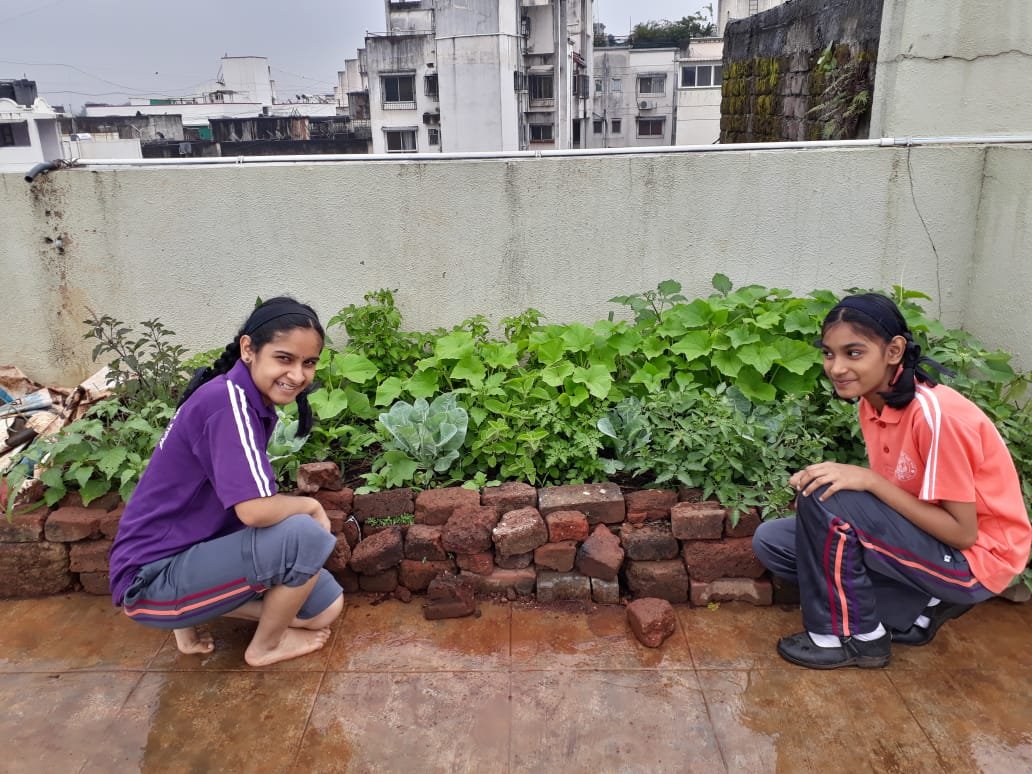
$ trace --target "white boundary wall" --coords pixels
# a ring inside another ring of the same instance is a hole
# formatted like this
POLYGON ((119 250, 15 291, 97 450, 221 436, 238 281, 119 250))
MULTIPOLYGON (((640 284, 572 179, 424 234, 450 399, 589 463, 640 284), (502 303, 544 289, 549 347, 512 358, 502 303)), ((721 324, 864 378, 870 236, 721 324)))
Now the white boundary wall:
POLYGON ((427 329, 485 313, 493 322, 533 306, 555 321, 594 321, 617 309, 607 298, 648 289, 667 277, 681 280, 687 295, 708 294, 713 273, 724 272, 738 285, 756 283, 804 292, 817 288, 887 287, 900 282, 938 297, 930 309, 952 325, 965 325, 989 344, 1015 351, 1026 368, 1032 367, 1032 305, 1023 296, 1030 279, 1029 193, 1032 147, 943 146, 704 152, 496 160, 386 161, 52 171, 29 186, 20 175, 0 175, 0 208, 4 222, 0 267, 6 280, 0 315, 0 363, 16 364, 38 381, 69 384, 93 370, 82 322, 92 311, 133 322, 158 316, 192 350, 224 345, 256 299, 286 292, 314 305, 324 320, 371 289, 396 288, 406 328, 427 329))

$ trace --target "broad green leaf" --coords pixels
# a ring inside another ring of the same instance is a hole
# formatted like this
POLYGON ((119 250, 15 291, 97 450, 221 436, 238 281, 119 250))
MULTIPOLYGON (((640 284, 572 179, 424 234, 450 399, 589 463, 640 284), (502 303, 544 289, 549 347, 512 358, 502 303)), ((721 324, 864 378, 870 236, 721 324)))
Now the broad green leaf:
POLYGON ((708 354, 710 351, 710 336, 708 332, 704 330, 689 331, 670 347, 671 352, 682 355, 686 360, 690 361, 708 354))
POLYGON ((755 325, 764 330, 769 330, 777 325, 781 320, 781 315, 772 311, 767 311, 754 318, 755 325))
POLYGON ((730 378, 733 379, 737 376, 742 367, 743 363, 736 353, 723 350, 717 350, 712 353, 712 363, 721 373, 730 378))
POLYGON ((589 398, 589 392, 584 385, 576 384, 568 380, 565 386, 565 394, 568 398, 570 405, 574 407, 579 405, 589 398))
POLYGON ((681 284, 674 280, 663 280, 658 285, 658 291, 662 294, 668 296, 681 293, 682 288, 681 284))
POLYGON ((669 365, 661 361, 648 361, 630 377, 629 382, 642 384, 651 392, 657 392, 662 388, 663 382, 670 376, 670 370, 669 365))
POLYGON ((482 383, 486 370, 481 360, 471 353, 462 357, 452 370, 450 375, 452 379, 459 379, 467 381, 475 385, 482 383))
POLYGON ((368 396, 359 391, 349 387, 345 391, 345 395, 347 399, 349 412, 362 419, 374 419, 377 415, 377 410, 371 406, 368 396))
POLYGON ((95 471, 95 468, 91 465, 83 465, 75 469, 73 476, 80 488, 80 489, 84 487, 95 471))
POLYGON ((773 400, 777 394, 776 389, 770 384, 764 381, 761 375, 749 366, 745 366, 739 372, 734 384, 753 402, 767 402, 773 400))
POLYGON ((741 326, 728 329, 726 333, 734 348, 738 348, 761 340, 759 333, 754 330, 741 326))
POLYGON ((797 308, 789 312, 784 318, 782 326, 785 332, 796 332, 806 334, 813 334, 820 328, 813 318, 805 309, 797 308))
MULTIPOLYGON (((362 384, 373 378, 378 372, 378 368, 369 360, 363 356, 356 353, 349 353, 342 356, 339 361, 340 375, 357 384, 362 384)), ((335 357, 334 361, 336 364, 337 360, 335 357)))
POLYGON ((378 406, 389 405, 395 401, 401 393, 404 388, 404 383, 400 378, 391 376, 385 379, 378 385, 375 395, 374 404, 378 406))
POLYGON ((418 371, 409 378, 405 383, 405 391, 414 398, 425 398, 434 395, 438 390, 438 379, 436 370, 425 370, 423 371, 418 371))
POLYGON ((111 488, 110 484, 106 480, 91 479, 80 486, 80 495, 84 506, 88 506, 90 502, 107 493, 111 488))
POLYGON ((554 363, 562 358, 565 350, 564 343, 561 338, 554 338, 543 342, 536 348, 537 357, 540 363, 547 365, 554 363))
POLYGON ((592 329, 580 323, 570 323, 562 333, 562 340, 564 343, 566 351, 575 352, 588 351, 594 345, 595 335, 592 329))
POLYGON ((780 368, 772 379, 772 383, 776 388, 784 393, 791 395, 804 395, 810 392, 814 388, 815 380, 812 375, 794 373, 780 368))
POLYGON ((105 475, 109 479, 114 477, 117 471, 127 457, 127 449, 120 446, 108 449, 100 455, 97 461, 97 466, 105 475))
POLYGON ((635 329, 630 329, 613 335, 608 340, 608 344, 615 349, 620 355, 625 357, 633 352, 637 347, 641 340, 641 335, 635 329))
POLYGON ((457 330, 437 339, 434 350, 435 354, 439 359, 458 360, 473 353, 475 344, 471 333, 463 330, 457 330))
POLYGON ((309 404, 315 415, 321 422, 331 419, 341 413, 349 405, 344 390, 323 388, 309 395, 309 404))
POLYGON ((573 373, 574 365, 568 361, 564 360, 553 364, 544 369, 541 373, 541 379, 547 384, 554 387, 562 385, 567 376, 573 373))
POLYGON ((741 361, 752 367, 762 375, 766 374, 770 369, 774 362, 779 356, 779 351, 773 346, 768 344, 754 343, 742 347, 737 350, 737 354, 741 361))
POLYGON ((667 342, 654 335, 644 340, 641 345, 641 350, 646 357, 651 360, 663 354, 667 347, 667 342))
POLYGON ((603 365, 593 365, 588 368, 575 368, 570 378, 573 382, 584 385, 595 398, 602 399, 608 397, 612 384, 612 378, 608 370, 603 365))
POLYGON ((725 296, 729 294, 732 288, 732 284, 729 278, 725 275, 721 273, 716 273, 712 279, 711 284, 718 292, 725 296))
POLYGON ((817 349, 800 341, 786 338, 780 338, 775 341, 774 345, 778 351, 777 364, 797 375, 805 374, 809 369, 819 362, 819 353, 817 349))
POLYGON ((481 349, 480 354, 486 364, 493 368, 510 369, 515 367, 518 362, 518 348, 516 344, 510 343, 503 344, 499 342, 487 342, 481 349))

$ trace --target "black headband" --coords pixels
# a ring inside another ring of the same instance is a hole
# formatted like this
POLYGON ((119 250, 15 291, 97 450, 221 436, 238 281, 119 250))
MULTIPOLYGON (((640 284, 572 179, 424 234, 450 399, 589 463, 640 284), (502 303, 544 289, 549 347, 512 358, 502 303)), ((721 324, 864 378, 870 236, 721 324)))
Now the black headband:
POLYGON ((857 296, 848 296, 839 301, 835 308, 849 308, 864 314, 877 324, 890 339, 898 335, 907 338, 909 333, 904 320, 874 300, 871 296, 861 295, 857 296))
POLYGON ((270 322, 281 317, 293 315, 300 315, 306 317, 318 326, 318 319, 312 311, 300 303, 294 302, 282 302, 263 306, 258 308, 253 312, 244 329, 245 334, 252 335, 257 329, 270 322))

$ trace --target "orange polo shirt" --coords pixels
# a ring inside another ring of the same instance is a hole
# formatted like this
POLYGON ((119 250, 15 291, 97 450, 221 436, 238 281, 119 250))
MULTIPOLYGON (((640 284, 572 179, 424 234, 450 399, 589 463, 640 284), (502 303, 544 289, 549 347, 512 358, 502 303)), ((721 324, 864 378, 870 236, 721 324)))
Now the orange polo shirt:
POLYGON ((993 423, 974 403, 946 385, 931 387, 918 383, 914 400, 903 410, 885 406, 879 415, 865 398, 860 400, 859 415, 871 469, 921 500, 934 503, 942 501, 972 502, 976 503, 978 532, 975 545, 962 551, 975 577, 987 588, 996 593, 1001 593, 1026 566, 1032 541, 1032 531, 1015 466, 1005 443, 993 423))

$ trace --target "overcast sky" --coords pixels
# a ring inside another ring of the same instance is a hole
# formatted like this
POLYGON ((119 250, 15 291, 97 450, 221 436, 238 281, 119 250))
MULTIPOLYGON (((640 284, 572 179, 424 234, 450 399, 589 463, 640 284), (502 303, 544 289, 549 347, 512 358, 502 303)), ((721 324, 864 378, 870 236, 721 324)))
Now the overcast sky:
MULTIPOLYGON (((117 104, 132 96, 192 95, 215 78, 221 56, 267 56, 281 100, 298 93, 331 93, 346 58, 353 58, 367 31, 385 30, 384 0, 300 0, 292 3, 279 0, 179 0, 173 3, 157 3, 147 0, 26 0, 16 3, 0 1, 0 79, 25 77, 36 81, 40 94, 50 102, 73 110, 87 101, 117 104)), ((611 34, 625 34, 633 24, 648 20, 679 19, 705 5, 697 0, 594 0, 595 20, 603 22, 611 34)))

